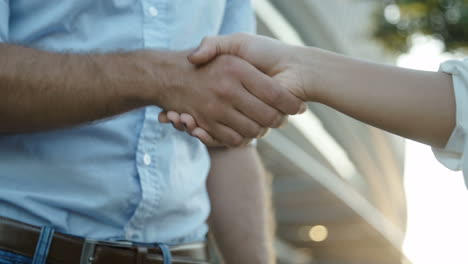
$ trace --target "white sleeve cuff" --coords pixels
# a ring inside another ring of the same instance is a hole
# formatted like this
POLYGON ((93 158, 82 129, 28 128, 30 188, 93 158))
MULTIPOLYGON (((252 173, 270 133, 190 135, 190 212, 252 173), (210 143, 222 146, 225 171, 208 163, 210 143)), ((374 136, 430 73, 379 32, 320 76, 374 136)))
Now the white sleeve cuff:
POLYGON ((468 125, 468 58, 462 61, 458 60, 453 60, 442 63, 439 71, 451 74, 453 80, 456 109, 456 125, 445 147, 442 149, 433 148, 433 151, 436 157, 443 165, 452 170, 463 170, 465 175, 465 182, 467 182, 468 176, 467 171, 465 168, 468 164, 466 160, 467 156, 463 155, 467 151, 466 136, 468 125))

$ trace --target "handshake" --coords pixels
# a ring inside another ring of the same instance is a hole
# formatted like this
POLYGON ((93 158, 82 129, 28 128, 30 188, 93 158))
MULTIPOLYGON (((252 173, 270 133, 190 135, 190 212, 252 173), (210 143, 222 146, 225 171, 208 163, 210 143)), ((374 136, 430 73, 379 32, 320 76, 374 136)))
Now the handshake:
MULTIPOLYGON (((163 123, 172 123, 175 128, 198 138, 209 147, 220 146, 238 147, 247 144, 253 139, 264 136, 270 128, 280 127, 285 121, 287 116, 305 112, 308 108, 304 102, 311 99, 304 89, 304 70, 299 57, 300 52, 294 52, 300 47, 292 47, 270 38, 239 33, 234 35, 205 38, 199 47, 188 56, 188 60, 197 71, 211 74, 213 83, 208 84, 204 87, 190 87, 193 91, 185 95, 186 100, 198 99, 200 111, 196 107, 183 109, 171 109, 171 107, 163 106, 166 111, 160 112, 159 121, 163 123)), ((201 85, 194 82, 194 86, 201 85)))
POLYGON ((162 112, 158 119, 162 122, 172 122, 177 129, 188 132, 209 146, 237 146, 245 144, 250 140, 264 135, 268 128, 279 127, 285 120, 286 116, 304 112, 307 108, 303 102, 312 101, 323 104, 360 121, 401 136, 422 142, 438 148, 444 148, 455 126, 455 100, 452 75, 438 72, 415 71, 356 59, 311 47, 299 47, 287 45, 269 38, 243 34, 208 38, 203 41, 198 49, 188 56, 189 63, 184 55, 184 62, 200 71, 213 70, 217 73, 208 76, 212 86, 202 84, 192 87, 199 92, 183 98, 195 98, 197 102, 204 102, 197 109, 177 106, 160 104, 162 108, 170 111, 162 112), (215 96, 200 100, 200 94, 209 90, 214 91, 215 96), (205 112, 201 115, 199 110, 205 108, 205 112))

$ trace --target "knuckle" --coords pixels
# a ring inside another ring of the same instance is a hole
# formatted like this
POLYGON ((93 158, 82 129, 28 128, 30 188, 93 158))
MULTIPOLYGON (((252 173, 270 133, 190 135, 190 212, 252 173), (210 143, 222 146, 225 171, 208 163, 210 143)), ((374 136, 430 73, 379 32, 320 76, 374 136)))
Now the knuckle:
POLYGON ((220 55, 222 56, 219 56, 218 64, 219 62, 222 66, 222 69, 228 74, 235 75, 239 74, 240 70, 241 70, 241 66, 238 59, 235 57, 228 55, 220 55))
MULTIPOLYGON (((225 79, 221 81, 218 83, 220 84, 215 87, 217 95, 223 98, 229 98, 233 96, 234 92, 233 88, 232 90, 232 86, 233 86, 231 82, 225 79)), ((216 109, 211 109, 214 110, 216 109)))
POLYGON ((279 120, 283 119, 281 114, 277 112, 278 113, 273 114, 269 121, 269 127, 274 128, 276 128, 280 126, 280 124, 279 120))
POLYGON ((212 43, 214 41, 214 37, 212 36, 206 36, 202 39, 201 43, 202 45, 206 45, 212 43))
POLYGON ((239 147, 241 146, 243 142, 243 138, 241 136, 237 135, 232 135, 229 141, 230 141, 230 145, 234 147, 239 147))
POLYGON ((210 133, 211 132, 213 128, 213 124, 209 122, 206 118, 207 118, 207 116, 202 114, 202 115, 197 116, 193 117, 195 118, 199 121, 198 122, 197 126, 194 127, 192 132, 194 132, 199 129, 202 128, 208 133, 210 133), (198 127, 200 128, 197 128, 198 127))
POLYGON ((298 114, 302 106, 302 101, 301 101, 297 99, 293 98, 289 104, 288 105, 289 107, 285 110, 287 110, 286 114, 290 114, 293 115, 298 114))
POLYGON ((260 125, 265 128, 270 128, 273 121, 272 122, 273 118, 268 114, 266 114, 261 118, 263 119, 259 120, 260 125))
MULTIPOLYGON (((217 109, 217 104, 213 102, 208 103, 208 102, 204 104, 204 115, 209 116, 213 116, 213 114, 218 113, 214 111, 217 109)), ((196 121, 197 119, 198 121, 197 117, 194 117, 196 121)))
POLYGON ((239 40, 243 42, 243 41, 247 41, 251 36, 252 35, 244 32, 238 32, 240 33, 236 33, 232 35, 234 38, 239 40))
POLYGON ((297 98, 293 95, 291 94, 289 94, 282 100, 289 103, 286 104, 288 107, 284 110, 287 111, 286 114, 294 114, 298 113, 301 107, 302 103, 302 101, 297 98))
POLYGON ((259 125, 255 123, 252 127, 251 131, 250 138, 256 138, 260 136, 262 134, 263 128, 259 125))
POLYGON ((217 62, 224 65, 225 66, 227 66, 233 64, 233 60, 234 61, 231 56, 225 54, 224 54, 217 56, 217 62))
POLYGON ((281 100, 282 94, 280 90, 278 89, 271 89, 269 93, 268 92, 269 100, 273 105, 274 105, 278 104, 281 100))
POLYGON ((260 116, 259 117, 258 123, 262 128, 266 128, 270 127, 271 124, 275 117, 274 116, 276 111, 274 111, 271 109, 265 109, 262 115, 260 116))
POLYGON ((280 113, 274 109, 270 108, 263 110, 263 114, 261 116, 260 115, 258 120, 256 120, 262 129, 267 128, 271 128, 277 117, 280 113))
POLYGON ((292 94, 288 94, 286 98, 282 101, 286 101, 286 99, 289 103, 285 105, 290 106, 284 111, 287 111, 286 114, 290 114, 292 115, 297 114, 300 110, 303 104, 303 102, 298 98, 292 94))
POLYGON ((301 111, 302 105, 304 103, 300 102, 297 102, 292 112, 287 114, 297 114, 301 111))
POLYGON ((256 138, 261 134, 262 130, 262 128, 257 124, 252 124, 245 132, 244 134, 247 138, 252 139, 252 138, 256 138))

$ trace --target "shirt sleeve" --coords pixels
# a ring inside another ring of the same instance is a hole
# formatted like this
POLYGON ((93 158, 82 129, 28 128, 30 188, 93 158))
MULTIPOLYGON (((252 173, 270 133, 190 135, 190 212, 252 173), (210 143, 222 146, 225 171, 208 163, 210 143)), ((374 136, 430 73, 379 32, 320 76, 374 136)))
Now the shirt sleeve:
POLYGON ((255 34, 256 30, 256 21, 254 11, 252 5, 251 0, 227 0, 223 22, 220 31, 220 35, 224 35, 242 32, 255 34))
POLYGON ((9 33, 8 31, 9 27, 9 0, 0 0, 0 43, 5 42, 7 42, 8 37, 9 33))
POLYGON ((465 178, 465 183, 468 188, 468 155, 464 155, 468 152, 468 146, 466 142, 466 137, 468 126, 468 58, 462 61, 458 60, 448 61, 442 64, 439 71, 451 74, 453 81, 456 106, 456 125, 444 149, 433 148, 433 151, 436 157, 443 165, 452 170, 462 170, 465 178))

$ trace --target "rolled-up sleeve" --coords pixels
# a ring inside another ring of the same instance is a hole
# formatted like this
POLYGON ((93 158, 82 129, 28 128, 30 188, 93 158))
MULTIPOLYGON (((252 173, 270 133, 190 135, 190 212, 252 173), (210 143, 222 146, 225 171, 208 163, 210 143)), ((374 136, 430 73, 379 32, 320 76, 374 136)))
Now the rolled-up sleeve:
POLYGON ((10 11, 9 6, 9 0, 0 0, 0 42, 7 42, 9 33, 9 15, 10 11))
POLYGON ((433 151, 436 157, 443 165, 452 170, 462 170, 465 178, 465 183, 468 188, 468 146, 466 141, 466 137, 468 130, 468 58, 462 61, 456 60, 448 61, 442 64, 439 71, 451 74, 452 75, 456 105, 456 125, 444 149, 433 148, 433 151))

